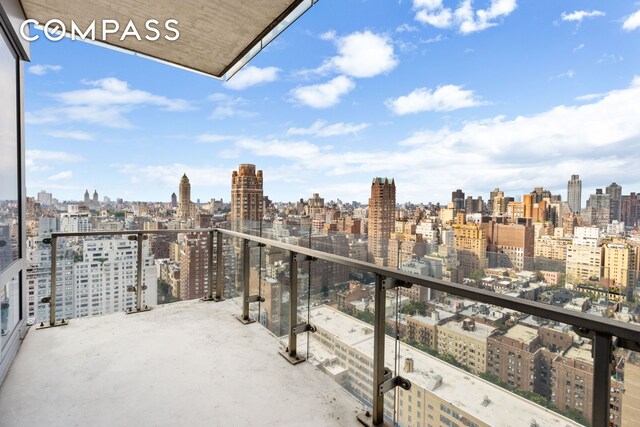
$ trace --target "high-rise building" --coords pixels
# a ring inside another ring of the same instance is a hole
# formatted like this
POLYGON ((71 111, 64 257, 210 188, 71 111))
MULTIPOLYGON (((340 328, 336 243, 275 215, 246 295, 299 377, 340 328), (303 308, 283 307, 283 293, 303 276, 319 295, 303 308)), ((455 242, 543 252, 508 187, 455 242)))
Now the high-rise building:
POLYGON ((47 207, 52 205, 52 193, 48 193, 44 190, 43 190, 39 192, 37 196, 37 200, 42 206, 46 206, 47 207))
POLYGON ((207 291, 208 281, 208 276, 207 272, 208 264, 208 238, 207 233, 187 233, 183 239, 180 248, 180 283, 179 298, 183 300, 188 300, 203 297, 207 291))
POLYGON ((637 225, 638 221, 638 207, 640 206, 638 197, 636 193, 632 192, 630 195, 626 195, 621 197, 621 220, 625 225, 629 227, 633 227, 637 225))
POLYGON ((85 205, 88 206, 90 205, 91 201, 90 196, 88 190, 89 189, 86 189, 84 194, 84 198, 83 200, 85 205))
POLYGON ((97 190, 94 189, 94 192, 92 198, 92 205, 96 207, 99 206, 99 198, 97 190))
POLYGON ((394 179, 380 178, 374 178, 371 187, 371 196, 369 200, 368 237, 368 252, 373 261, 378 265, 386 265, 386 257, 388 254, 388 241, 392 232, 394 232, 395 222, 396 190, 394 179))
POLYGON ((579 215, 581 211, 582 182, 579 175, 571 175, 571 179, 568 181, 567 194, 567 199, 569 206, 571 210, 574 214, 579 215))
POLYGON ((498 188, 494 188, 496 189, 490 193, 491 211, 493 215, 499 216, 503 215, 507 213, 507 209, 508 203, 504 196, 504 192, 498 188))
POLYGON ((174 191, 171 196, 171 204, 170 204, 172 208, 176 208, 178 205, 177 197, 174 191))
POLYGON ((454 204, 454 208, 457 210, 461 210, 465 209, 465 193, 460 189, 458 189, 454 192, 452 192, 452 198, 451 200, 454 204))
POLYGON ((596 189, 596 194, 591 194, 587 202, 586 208, 582 211, 581 216, 584 223, 593 226, 597 226, 604 229, 611 221, 611 196, 603 193, 602 189, 596 189))
POLYGON ((256 166, 252 164, 240 164, 237 171, 233 171, 232 175, 231 198, 231 218, 233 227, 237 228, 241 222, 248 221, 260 222, 263 217, 263 174, 262 170, 256 171, 256 166))
POLYGON ((469 278, 474 271, 486 268, 487 245, 485 232, 479 224, 473 223, 462 223, 453 225, 453 229, 455 246, 455 254, 462 273, 462 278, 458 276, 458 279, 469 278))
POLYGON ((605 192, 610 198, 610 221, 621 221, 621 207, 622 187, 614 182, 605 188, 605 192))
POLYGON ((178 206, 177 215, 179 219, 186 220, 195 216, 195 204, 191 202, 191 192, 190 183, 188 178, 185 173, 180 181, 179 188, 179 201, 178 206))
POLYGON ((622 242, 618 243, 610 243, 603 246, 604 250, 603 257, 603 277, 608 280, 610 292, 618 292, 622 299, 626 299, 633 300, 637 281, 636 272, 639 268, 636 264, 636 247, 622 242))

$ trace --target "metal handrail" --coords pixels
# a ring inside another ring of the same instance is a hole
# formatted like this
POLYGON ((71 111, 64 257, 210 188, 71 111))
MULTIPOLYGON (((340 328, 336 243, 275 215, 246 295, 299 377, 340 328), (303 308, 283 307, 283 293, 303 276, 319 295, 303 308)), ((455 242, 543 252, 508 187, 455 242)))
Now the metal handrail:
MULTIPOLYGON (((138 243, 139 257, 144 234, 209 233, 209 284, 208 295, 204 300, 222 301, 222 239, 223 235, 243 240, 243 269, 248 271, 250 253, 249 242, 270 246, 306 256, 310 259, 321 260, 376 274, 375 301, 382 309, 375 312, 374 333, 378 332, 374 344, 373 413, 370 418, 358 417, 364 424, 382 425, 384 400, 379 390, 388 379, 384 372, 384 301, 388 288, 384 279, 393 279, 398 284, 406 286, 415 285, 434 289, 481 302, 572 325, 577 333, 593 340, 594 374, 594 391, 592 421, 594 425, 607 425, 609 420, 610 370, 613 353, 613 336, 618 339, 615 345, 640 352, 640 325, 631 324, 574 311, 455 283, 409 273, 338 255, 257 236, 220 228, 202 229, 106 231, 94 232, 52 233, 50 241, 52 245, 52 257, 55 256, 55 243, 58 238, 98 236, 116 236, 135 235, 138 243), (212 296, 213 285, 212 281, 213 233, 217 233, 217 275, 216 298, 212 296)), ((50 325, 55 327, 55 276, 56 260, 52 258, 52 292, 49 300, 51 311, 50 325)), ((242 321, 248 323, 249 288, 247 271, 245 271, 242 321)), ((296 356, 296 343, 293 330, 296 326, 291 324, 290 345, 286 354, 291 358, 296 356)), ((138 277, 136 310, 141 312, 141 265, 138 261, 138 277)))

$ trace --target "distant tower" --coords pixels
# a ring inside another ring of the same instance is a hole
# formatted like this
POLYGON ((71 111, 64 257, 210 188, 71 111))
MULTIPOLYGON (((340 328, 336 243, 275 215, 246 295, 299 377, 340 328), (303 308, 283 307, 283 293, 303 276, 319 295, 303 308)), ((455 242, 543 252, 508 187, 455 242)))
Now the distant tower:
POLYGON ((180 181, 179 188, 179 200, 177 214, 180 219, 185 220, 191 218, 195 216, 195 205, 191 201, 190 183, 188 177, 184 174, 180 181))
POLYGON ((88 206, 90 203, 91 202, 89 193, 87 188, 84 194, 84 204, 88 206))
POLYGON ((395 221, 396 189, 394 179, 380 178, 374 178, 371 187, 371 195, 368 208, 369 212, 368 217, 368 251, 373 258, 374 262, 379 265, 385 265, 386 257, 388 254, 388 241, 392 232, 394 231, 395 221))
POLYGON ((171 206, 172 208, 176 208, 178 205, 177 197, 174 191, 171 196, 171 206))
POLYGON ((622 187, 614 182, 606 187, 605 193, 610 196, 610 221, 621 221, 621 207, 622 187))
POLYGON ((238 170, 232 172, 231 207, 231 218, 233 227, 237 229, 240 221, 252 221, 259 222, 263 217, 263 173, 261 169, 256 172, 256 166, 252 164, 240 164, 238 170))
POLYGON ((94 191, 92 199, 93 205, 98 206, 99 204, 99 197, 97 192, 98 191, 94 189, 94 191))
POLYGON ((572 212, 576 215, 580 215, 581 207, 581 202, 582 182, 580 179, 579 175, 571 175, 571 179, 568 181, 567 194, 567 200, 570 208, 572 212))

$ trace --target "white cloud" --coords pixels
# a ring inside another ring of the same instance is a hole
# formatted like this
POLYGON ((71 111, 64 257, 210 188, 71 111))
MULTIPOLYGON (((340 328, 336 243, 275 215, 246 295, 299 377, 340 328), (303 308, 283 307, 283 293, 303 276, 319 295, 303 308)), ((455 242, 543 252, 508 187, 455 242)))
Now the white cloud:
POLYGON ((50 71, 57 72, 61 70, 62 70, 62 66, 58 65, 42 64, 36 64, 38 65, 33 65, 29 67, 28 68, 28 72, 32 74, 40 76, 45 75, 50 71))
POLYGON ((331 107, 339 103, 341 98, 355 88, 355 83, 349 78, 345 76, 338 76, 325 83, 297 87, 290 92, 293 99, 298 102, 313 108, 321 109, 331 107))
POLYGON ((89 141, 94 139, 93 135, 83 131, 75 130, 64 131, 58 130, 51 131, 45 132, 46 135, 56 138, 65 139, 77 140, 82 141, 89 141))
POLYGON ((177 189, 181 176, 186 173, 190 180, 192 186, 197 185, 198 187, 207 186, 221 186, 228 185, 233 168, 222 168, 218 166, 202 166, 196 167, 174 162, 173 164, 155 165, 140 165, 132 164, 110 165, 119 172, 127 176, 132 184, 143 184, 146 186, 155 186, 169 190, 173 189, 177 189))
POLYGON ((196 141, 199 143, 216 143, 231 140, 235 138, 233 136, 214 134, 201 134, 196 137, 196 141))
POLYGON ((281 70, 276 67, 269 67, 261 68, 253 66, 246 66, 230 79, 224 83, 224 87, 235 90, 243 90, 250 87, 270 82, 276 81, 278 78, 278 74, 281 70))
POLYGON ((128 82, 112 77, 91 81, 83 81, 83 84, 92 88, 62 92, 52 95, 53 99, 58 101, 60 105, 26 113, 25 117, 28 124, 40 124, 70 122, 80 122, 100 125, 113 128, 130 128, 134 127, 126 115, 135 109, 150 106, 160 107, 163 111, 185 111, 193 109, 190 103, 182 99, 173 99, 143 91, 129 88, 128 82))
POLYGON ((573 49, 573 51, 574 53, 584 48, 585 46, 585 44, 581 44, 577 46, 573 49))
POLYGON ((436 36, 431 38, 425 39, 421 39, 420 42, 426 44, 436 43, 447 39, 448 38, 442 35, 443 34, 439 34, 436 36))
POLYGON ((409 24, 405 23, 397 27, 395 31, 398 32, 413 32, 418 31, 418 28, 409 24))
POLYGON ((583 19, 588 18, 598 17, 605 16, 604 12, 596 10, 590 11, 576 11, 569 13, 563 12, 561 15, 561 21, 569 21, 582 22, 583 19))
POLYGON ((394 53, 393 45, 387 36, 379 35, 367 30, 362 32, 355 32, 343 37, 337 37, 334 32, 330 39, 336 44, 338 55, 328 59, 317 69, 302 73, 316 73, 323 74, 334 72, 357 78, 367 78, 391 71, 398 64, 398 60, 394 53))
POLYGON ((213 111, 209 118, 218 120, 232 118, 244 118, 255 117, 258 113, 241 108, 249 103, 246 99, 239 97, 235 97, 222 93, 214 93, 208 97, 208 100, 212 101, 215 106, 213 111))
POLYGON ((317 120, 308 128, 289 128, 286 135, 312 135, 316 137, 329 137, 353 134, 354 135, 370 126, 368 123, 362 123, 358 124, 339 122, 340 123, 329 124, 325 121, 321 120, 317 120))
MULTIPOLYGON (((627 185, 640 184, 640 123, 637 119, 640 115, 640 75, 627 88, 611 91, 589 102, 572 105, 561 105, 537 114, 508 118, 501 116, 468 122, 458 129, 446 127, 419 131, 383 151, 367 149, 351 150, 347 147, 331 148, 303 141, 246 140, 236 146, 236 154, 243 158, 246 151, 255 156, 280 158, 290 161, 282 166, 290 168, 290 174, 314 177, 301 188, 317 183, 316 173, 326 177, 326 192, 337 182, 364 180, 374 176, 396 177, 399 200, 444 201, 448 197, 446 191, 456 188, 463 188, 471 194, 485 194, 488 189, 498 186, 515 196, 540 185, 554 189, 566 188, 567 173, 587 174, 591 182, 608 182, 623 171, 627 185), (407 159, 411 159, 411 168, 407 168, 407 159), (483 165, 482 173, 478 173, 478 165, 483 165)), ((347 196, 336 193, 323 196, 362 200, 367 197, 366 187, 362 184, 363 192, 347 196)), ((315 190, 325 191, 324 187, 315 190)))
POLYGON ((46 179, 55 181, 71 179, 73 176, 73 172, 71 171, 63 171, 48 177, 49 178, 46 179))
POLYGON ((465 34, 481 31, 494 26, 498 25, 498 19, 508 16, 516 9, 517 5, 516 0, 492 0, 487 9, 473 9, 472 0, 462 0, 455 9, 445 6, 442 0, 413 0, 413 7, 416 12, 415 19, 421 23, 443 29, 448 28, 457 28, 460 33, 465 34))
POLYGON ((560 78, 573 78, 575 75, 575 71, 571 69, 559 74, 551 77, 550 76, 549 80, 559 79, 560 78))
POLYGON ((432 90, 428 88, 418 88, 411 92, 410 94, 386 101, 386 105, 397 115, 401 115, 426 111, 452 111, 458 109, 481 105, 484 103, 475 94, 473 90, 465 90, 461 86, 451 85, 445 85, 432 90))
POLYGON ((640 28, 640 9, 627 17, 626 18, 623 23, 622 28, 627 31, 632 31, 636 29, 640 28))
POLYGON ((84 158, 77 154, 67 152, 59 151, 35 150, 26 150, 25 166, 30 173, 50 170, 52 165, 83 162, 84 158))

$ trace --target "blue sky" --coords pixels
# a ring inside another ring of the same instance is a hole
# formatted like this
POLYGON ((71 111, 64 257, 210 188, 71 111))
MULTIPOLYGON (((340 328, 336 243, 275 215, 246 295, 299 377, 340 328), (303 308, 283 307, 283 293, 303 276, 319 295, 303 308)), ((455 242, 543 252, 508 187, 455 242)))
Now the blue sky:
POLYGON ((615 181, 623 186, 623 194, 640 190, 640 3, 630 1, 484 0, 321 0, 228 83, 141 58, 78 41, 49 42, 42 38, 32 44, 32 62, 25 65, 27 165, 27 189, 30 196, 45 188, 61 200, 80 200, 86 188, 103 196, 128 200, 168 201, 184 171, 191 179, 193 200, 229 199, 231 171, 240 163, 253 163, 265 173, 265 194, 275 201, 293 201, 318 192, 326 199, 367 201, 371 179, 377 175, 396 178, 398 202, 447 202, 453 190, 461 188, 469 195, 486 197, 495 186, 516 197, 540 185, 566 196, 566 183, 572 173, 582 175, 584 196, 615 181))

